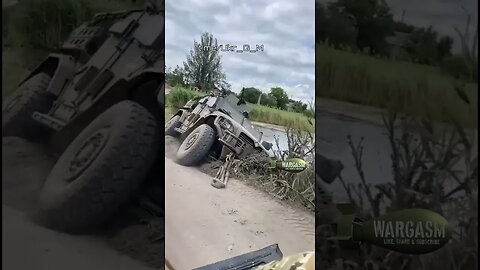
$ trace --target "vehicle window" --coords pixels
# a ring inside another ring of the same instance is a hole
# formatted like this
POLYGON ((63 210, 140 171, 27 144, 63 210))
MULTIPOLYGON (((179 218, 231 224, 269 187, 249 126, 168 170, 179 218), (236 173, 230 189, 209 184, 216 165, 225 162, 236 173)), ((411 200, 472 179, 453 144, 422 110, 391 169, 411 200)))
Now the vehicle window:
POLYGON ((217 99, 215 96, 214 98, 212 98, 208 99, 207 104, 209 107, 214 107, 216 103, 217 99))

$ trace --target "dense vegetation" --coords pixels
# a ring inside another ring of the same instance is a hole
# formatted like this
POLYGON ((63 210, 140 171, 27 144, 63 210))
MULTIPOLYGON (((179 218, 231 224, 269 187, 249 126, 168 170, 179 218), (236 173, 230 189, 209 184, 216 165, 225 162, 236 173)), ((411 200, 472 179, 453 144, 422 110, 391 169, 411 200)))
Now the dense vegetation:
MULTIPOLYGON (((302 114, 283 110, 253 103, 246 103, 250 110, 250 120, 254 121, 282 126, 287 126, 301 130, 314 131, 314 120, 309 118, 302 114)), ((195 91, 177 86, 166 96, 166 109, 168 114, 184 105, 189 100, 195 97, 206 94, 199 91, 195 91)))
MULTIPOLYGON (((361 52, 369 55, 383 57, 429 65, 438 66, 457 78, 477 80, 477 76, 471 79, 471 75, 476 75, 478 68, 477 63, 466 62, 461 54, 454 55, 452 51, 454 41, 453 37, 440 35, 432 26, 426 27, 419 27, 400 21, 394 21, 392 13, 386 1, 380 0, 335 0, 325 5, 316 1, 316 38, 318 43, 326 43, 337 49, 347 49, 354 52, 361 52)), ((465 39, 470 43, 470 17, 467 21, 467 29, 464 34, 456 29, 460 39, 465 39)), ((472 47, 476 47, 477 36, 474 36, 472 47)), ((469 44, 460 44, 465 52, 466 47, 470 48, 469 44)))
POLYGON ((462 51, 456 54, 452 54, 453 37, 442 36, 431 27, 421 28, 394 20, 389 7, 384 0, 360 0, 356 1, 344 0, 336 0, 324 5, 318 2, 316 7, 317 25, 316 77, 317 97, 322 97, 390 109, 439 121, 448 121, 453 118, 465 126, 476 126, 477 94, 476 86, 478 65, 476 48, 469 46, 469 34, 458 31, 459 39, 462 44, 462 51), (471 102, 466 106, 457 99, 458 95, 468 97, 471 102))

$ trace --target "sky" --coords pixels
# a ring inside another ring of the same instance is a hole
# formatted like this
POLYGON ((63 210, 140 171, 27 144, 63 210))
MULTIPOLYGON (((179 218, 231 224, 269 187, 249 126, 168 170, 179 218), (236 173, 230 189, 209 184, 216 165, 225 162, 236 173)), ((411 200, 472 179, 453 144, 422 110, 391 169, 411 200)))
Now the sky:
POLYGON ((395 20, 401 20, 402 10, 405 10, 405 16, 404 21, 417 26, 427 27, 430 25, 441 34, 450 36, 455 39, 454 51, 460 51, 460 44, 458 36, 453 27, 455 26, 463 32, 465 28, 467 20, 467 12, 471 15, 472 19, 470 31, 472 34, 472 38, 478 19, 478 0, 393 0, 387 0, 393 12, 395 20))
POLYGON ((307 102, 312 101, 315 94, 315 17, 314 0, 214 0, 165 0, 166 24, 166 51, 165 58, 167 67, 183 66, 183 62, 193 45, 194 40, 199 41, 202 32, 209 32, 218 40, 218 44, 227 44, 236 46, 240 48, 247 44, 253 49, 258 45, 263 45, 264 50, 255 53, 221 52, 223 69, 226 74, 227 80, 232 86, 232 91, 239 92, 244 87, 255 87, 264 92, 269 92, 272 87, 282 87, 292 99, 307 102))
MULTIPOLYGON (((472 16, 471 30, 473 39, 473 32, 478 21, 478 0, 386 0, 392 11, 395 20, 401 20, 403 10, 405 10, 404 22, 421 27, 427 27, 432 25, 435 30, 444 35, 450 35, 455 41, 453 50, 457 53, 460 49, 460 44, 458 36, 452 26, 458 27, 463 32, 465 28, 467 20, 466 11, 472 16)), ((328 2, 328 0, 318 0, 322 3, 328 2)))

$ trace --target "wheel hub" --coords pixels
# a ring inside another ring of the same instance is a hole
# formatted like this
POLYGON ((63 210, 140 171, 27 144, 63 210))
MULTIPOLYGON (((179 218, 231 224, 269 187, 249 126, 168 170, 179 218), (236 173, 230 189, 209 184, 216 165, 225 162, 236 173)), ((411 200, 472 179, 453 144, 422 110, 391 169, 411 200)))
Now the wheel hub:
POLYGON ((109 128, 102 128, 96 132, 86 139, 76 152, 71 160, 69 164, 68 173, 68 181, 70 182, 77 178, 81 173, 87 169, 90 164, 94 161, 101 152, 105 145, 108 140, 109 134, 109 128))
POLYGON ((187 150, 195 143, 198 138, 199 135, 198 132, 196 133, 190 134, 192 135, 188 137, 187 140, 185 147, 185 150, 187 150))

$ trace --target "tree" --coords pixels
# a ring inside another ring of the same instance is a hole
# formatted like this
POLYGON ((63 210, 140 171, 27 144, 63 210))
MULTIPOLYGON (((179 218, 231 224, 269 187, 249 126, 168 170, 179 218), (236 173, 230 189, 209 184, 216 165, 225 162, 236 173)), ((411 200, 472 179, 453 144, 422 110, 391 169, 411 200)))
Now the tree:
POLYGON ((221 57, 218 50, 214 50, 218 45, 217 39, 214 38, 212 34, 206 32, 202 34, 200 42, 194 41, 194 45, 187 57, 187 59, 184 63, 185 76, 191 86, 195 86, 203 91, 207 91, 212 89, 217 85, 221 84, 225 79, 225 75, 222 70, 221 57))
POLYGON ((452 38, 448 36, 445 36, 439 39, 437 47, 439 56, 439 60, 443 60, 444 58, 452 55, 451 50, 452 50, 453 42, 454 42, 453 38, 452 38))
POLYGON ((407 24, 403 22, 399 22, 398 21, 394 22, 394 31, 404 33, 413 33, 413 32, 415 29, 416 28, 412 25, 407 24))
POLYGON ((262 96, 260 104, 263 105, 268 106, 273 108, 277 107, 277 102, 275 97, 269 94, 263 93, 262 92, 262 96))
POLYGON ((329 12, 344 16, 352 19, 354 25, 358 32, 356 41, 356 45, 361 49, 369 48, 371 53, 375 53, 386 54, 388 51, 388 46, 385 40, 387 36, 392 33, 394 24, 393 21, 393 16, 388 5, 385 0, 338 0, 335 2, 330 2, 328 5, 329 12))
POLYGON ((326 30, 328 29, 326 26, 328 21, 326 8, 323 4, 318 1, 315 1, 315 7, 316 33, 315 32, 316 37, 316 41, 318 42, 327 38, 326 30))
POLYGON ((172 72, 171 68, 168 69, 166 75, 166 81, 169 85, 173 87, 176 86, 186 86, 184 78, 184 72, 182 68, 181 68, 177 65, 173 71, 172 72))
POLYGON ((427 28, 419 28, 414 30, 411 36, 407 45, 407 50, 412 57, 412 58, 417 59, 420 63, 427 64, 436 64, 440 63, 447 57, 451 56, 451 51, 453 43, 453 39, 448 36, 444 36, 439 39, 439 34, 431 26, 427 28))
POLYGON ((307 105, 302 103, 303 102, 298 101, 294 101, 290 104, 292 104, 292 109, 293 111, 298 113, 302 113, 307 109, 307 105))
MULTIPOLYGON (((256 104, 258 100, 259 96, 263 93, 258 89, 253 87, 243 88, 243 99, 247 102, 256 104)), ((242 95, 242 93, 239 94, 242 95)))
POLYGON ((287 105, 289 102, 289 98, 285 90, 279 87, 273 87, 275 88, 271 88, 271 90, 270 95, 276 98, 276 106, 281 109, 285 110, 287 109, 287 105))
POLYGON ((325 31, 328 38, 329 44, 333 45, 337 48, 341 48, 342 46, 346 46, 350 47, 355 48, 357 47, 356 40, 358 35, 357 30, 354 25, 352 19, 344 14, 335 13, 331 13, 325 23, 326 29, 325 31))
POLYGON ((320 4, 317 0, 316 5, 316 41, 328 41, 328 43, 334 45, 335 47, 339 47, 343 45, 347 45, 351 47, 356 47, 356 39, 357 33, 352 21, 350 17, 334 12, 329 12, 321 2, 320 4))

